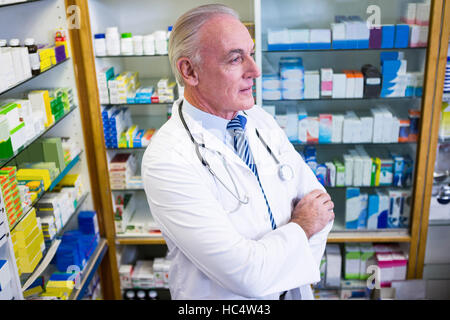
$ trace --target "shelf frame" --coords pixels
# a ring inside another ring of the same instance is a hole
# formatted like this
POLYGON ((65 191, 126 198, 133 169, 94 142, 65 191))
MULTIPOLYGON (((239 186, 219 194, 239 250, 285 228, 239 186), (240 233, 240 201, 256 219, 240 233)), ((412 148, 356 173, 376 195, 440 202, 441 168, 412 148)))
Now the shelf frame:
POLYGON ((100 236, 106 239, 108 248, 100 268, 100 274, 103 296, 107 300, 121 300, 121 295, 115 241, 115 227, 112 212, 111 192, 103 131, 103 126, 100 108, 100 104, 96 75, 95 57, 92 40, 88 0, 65 0, 66 9, 73 5, 78 7, 80 28, 70 28, 68 32, 71 43, 71 50, 74 68, 79 76, 75 79, 77 84, 81 123, 84 134, 85 150, 88 161, 88 168, 91 186, 91 193, 94 209, 97 213, 99 225, 100 236))
POLYGON ((429 90, 434 89, 433 99, 426 101, 433 107, 427 115, 430 121, 429 134, 422 138, 424 146, 428 148, 428 157, 425 170, 422 209, 422 215, 419 222, 420 226, 417 237, 415 247, 417 247, 417 257, 415 273, 415 277, 421 279, 423 275, 427 237, 429 223, 429 215, 432 193, 433 181, 434 183, 433 175, 435 167, 436 153, 439 137, 439 124, 442 101, 443 101, 443 91, 447 58, 447 52, 449 43, 450 31, 450 3, 447 1, 440 1, 434 0, 432 3, 432 16, 436 15, 436 19, 441 23, 440 33, 436 25, 431 25, 430 33, 429 37, 436 43, 436 67, 432 71, 434 78, 429 81, 425 90, 429 90), (433 27, 438 30, 432 30, 433 27))

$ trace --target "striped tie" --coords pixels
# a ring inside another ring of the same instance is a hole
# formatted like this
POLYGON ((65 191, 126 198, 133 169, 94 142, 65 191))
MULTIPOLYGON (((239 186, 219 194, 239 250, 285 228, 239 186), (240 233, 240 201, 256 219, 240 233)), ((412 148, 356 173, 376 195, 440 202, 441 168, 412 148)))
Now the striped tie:
POLYGON ((262 191, 264 198, 266 202, 271 223, 272 229, 276 229, 276 224, 271 211, 270 206, 259 178, 256 165, 254 161, 253 156, 249 147, 248 140, 246 136, 244 131, 247 120, 244 116, 238 115, 228 123, 227 128, 234 140, 234 146, 236 154, 241 158, 252 171, 255 175, 262 191))

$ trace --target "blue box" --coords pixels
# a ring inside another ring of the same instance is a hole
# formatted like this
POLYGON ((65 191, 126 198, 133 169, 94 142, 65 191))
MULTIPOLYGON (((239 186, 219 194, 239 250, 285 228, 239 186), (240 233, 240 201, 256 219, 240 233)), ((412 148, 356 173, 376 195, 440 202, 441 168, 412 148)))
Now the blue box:
POLYGON ((370 194, 368 197, 368 209, 367 216, 368 214, 367 223, 367 229, 372 230, 377 229, 378 224, 379 206, 379 196, 376 194, 370 194))
POLYGON ((356 40, 357 42, 357 48, 360 49, 368 49, 369 47, 369 39, 365 40, 365 39, 363 40, 356 40))
POLYGON ((398 74, 398 73, 402 67, 405 63, 405 60, 384 60, 382 66, 382 73, 383 77, 386 75, 398 74))
POLYGON ((311 50, 322 50, 331 49, 331 43, 329 42, 325 43, 309 43, 308 49, 311 50))
POLYGON ((395 38, 394 47, 397 48, 407 48, 409 44, 409 29, 410 31, 409 25, 405 24, 397 24, 395 28, 395 38))
POLYGON ((382 28, 382 35, 381 48, 392 48, 394 47, 395 31, 395 25, 383 25, 382 28))
POLYGON ((337 50, 342 49, 349 49, 349 45, 347 40, 334 40, 336 41, 332 41, 332 48, 337 50))
POLYGON ((345 221, 345 229, 358 229, 358 225, 360 213, 359 207, 360 209, 360 188, 346 188, 346 198, 345 221))
POLYGON ((291 45, 289 44, 268 44, 268 51, 276 51, 291 50, 291 45))

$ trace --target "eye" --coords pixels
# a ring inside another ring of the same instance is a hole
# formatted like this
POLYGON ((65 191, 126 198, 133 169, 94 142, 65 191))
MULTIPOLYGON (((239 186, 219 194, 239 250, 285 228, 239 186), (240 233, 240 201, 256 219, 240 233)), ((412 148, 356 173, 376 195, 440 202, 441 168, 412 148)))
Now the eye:
POLYGON ((241 56, 237 56, 231 60, 231 63, 238 63, 242 61, 242 57, 241 56))

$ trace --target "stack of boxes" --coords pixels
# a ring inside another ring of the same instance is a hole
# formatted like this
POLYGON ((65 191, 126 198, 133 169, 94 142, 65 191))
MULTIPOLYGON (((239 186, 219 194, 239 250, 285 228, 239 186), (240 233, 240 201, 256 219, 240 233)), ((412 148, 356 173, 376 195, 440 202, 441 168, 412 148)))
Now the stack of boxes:
POLYGON ((0 158, 4 159, 10 157, 27 142, 27 133, 25 127, 25 123, 21 120, 20 116, 21 112, 19 104, 12 102, 5 105, 0 106, 0 125, 2 130, 0 142, 0 158))
POLYGON ((40 60, 40 68, 41 72, 47 70, 52 66, 57 64, 67 59, 66 51, 67 53, 66 44, 62 43, 55 45, 42 45, 38 46, 38 52, 40 60))
POLYGON ((153 260, 140 260, 136 261, 135 265, 129 264, 120 266, 119 270, 121 285, 123 289, 139 288, 139 289, 162 288, 168 288, 169 270, 171 262, 167 257, 162 258, 156 258, 153 260))
POLYGON ((136 91, 140 86, 140 84, 137 72, 123 72, 112 79, 108 80, 108 84, 110 104, 124 104, 128 103, 127 98, 134 98, 136 91))
POLYGON ((377 191, 373 193, 361 193, 360 188, 346 188, 346 194, 345 225, 346 229, 352 229, 373 230, 391 228, 408 228, 410 221, 410 213, 412 200, 412 196, 411 190, 387 190, 387 192, 377 191))
POLYGON ((31 68, 28 50, 26 47, 0 47, 0 64, 2 67, 0 70, 0 92, 2 92, 18 83, 19 83, 31 77, 31 68))
POLYGON ((22 217, 23 213, 22 206, 20 200, 20 196, 18 184, 17 179, 17 173, 15 167, 4 167, 0 169, 0 190, 2 194, 3 204, 5 211, 10 226, 5 226, 5 228, 11 227, 12 225, 22 217))
POLYGON ((45 288, 45 292, 41 293, 39 297, 49 297, 58 299, 63 300, 67 300, 70 296, 75 286, 76 280, 73 279, 79 277, 79 273, 78 275, 68 272, 67 273, 63 272, 55 272, 50 276, 49 280, 46 284, 45 288))
POLYGON ((154 103, 171 103, 174 101, 175 93, 175 87, 176 83, 174 82, 169 82, 169 79, 165 78, 158 80, 157 86, 157 90, 153 95, 151 98, 151 102, 154 103))
POLYGON ((115 214, 114 217, 116 233, 118 234, 127 232, 127 228, 129 223, 135 212, 136 208, 136 202, 134 198, 133 199, 133 194, 123 194, 125 195, 118 194, 114 199, 114 203, 113 205, 115 214))
POLYGON ((264 74, 262 81, 262 100, 292 100, 330 98, 335 99, 370 98, 381 97, 385 98, 394 97, 405 97, 422 96, 423 78, 423 72, 406 72, 406 66, 407 62, 404 58, 404 52, 394 52, 381 52, 380 57, 382 69, 382 75, 375 66, 368 64, 362 66, 360 70, 344 70, 340 73, 335 72, 332 68, 322 68, 318 70, 304 70, 301 58, 280 58, 280 74, 264 74))
POLYGON ((128 128, 132 126, 131 114, 128 108, 119 108, 115 106, 102 107, 102 119, 104 131, 105 143, 107 148, 118 148, 120 139, 122 134, 128 128))
POLYGON ((45 248, 43 234, 34 209, 32 209, 25 218, 21 220, 11 232, 11 236, 19 275, 26 273, 32 273, 42 258, 42 254, 45 248))
POLYGON ((114 78, 114 68, 112 67, 106 67, 102 69, 97 73, 97 80, 99 92, 100 103, 103 104, 109 104, 110 102, 108 87, 108 82, 114 78))
POLYGON ((136 159, 134 155, 130 153, 117 153, 113 158, 109 164, 109 173, 111 188, 114 189, 124 189, 128 188, 128 180, 132 178, 136 172, 136 159))
MULTIPOLYGON (((318 114, 314 112, 309 115, 304 108, 286 107, 286 114, 276 114, 275 118, 279 125, 285 132, 289 139, 292 143, 309 144, 352 143, 400 143, 413 142, 417 141, 419 126, 420 111, 412 109, 408 110, 408 118, 399 118, 387 105, 375 105, 369 112, 359 111, 348 111, 344 114, 318 114)), ((275 106, 263 106, 265 110, 273 114, 275 106)))
POLYGON ((401 281, 406 279, 406 274, 408 258, 406 254, 402 252, 398 245, 390 244, 352 243, 345 243, 341 251, 340 245, 336 244, 328 244, 321 262, 321 281, 315 285, 315 294, 317 298, 334 299, 370 299, 370 290, 367 282, 371 275, 374 275, 375 268, 379 268, 380 281, 381 287, 390 287, 393 281, 401 281))
POLYGON ((267 35, 268 51, 289 50, 304 50, 339 49, 365 49, 423 47, 427 46, 428 27, 429 21, 430 7, 430 3, 408 3, 405 8, 405 12, 402 18, 402 24, 392 24, 374 25, 369 28, 367 21, 359 16, 335 16, 334 23, 330 23, 330 29, 269 29, 267 35))

